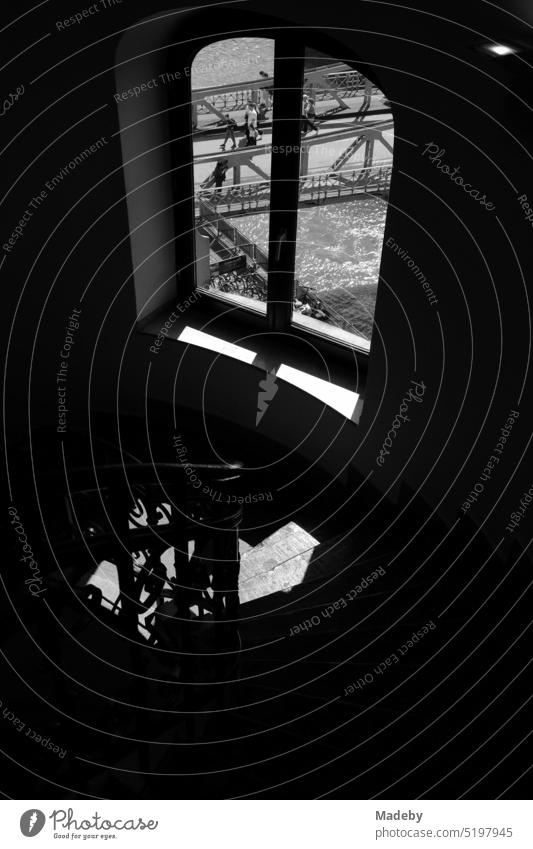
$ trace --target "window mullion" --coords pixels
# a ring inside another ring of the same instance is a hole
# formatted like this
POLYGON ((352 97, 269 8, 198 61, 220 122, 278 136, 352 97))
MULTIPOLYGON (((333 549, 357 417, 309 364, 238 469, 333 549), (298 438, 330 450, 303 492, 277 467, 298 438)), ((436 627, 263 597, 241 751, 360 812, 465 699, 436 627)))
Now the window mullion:
POLYGON ((303 48, 296 39, 279 36, 276 41, 275 62, 275 83, 273 111, 270 207, 268 305, 269 324, 272 330, 286 331, 290 327, 293 300, 300 168, 300 144, 302 92, 304 69, 303 48))

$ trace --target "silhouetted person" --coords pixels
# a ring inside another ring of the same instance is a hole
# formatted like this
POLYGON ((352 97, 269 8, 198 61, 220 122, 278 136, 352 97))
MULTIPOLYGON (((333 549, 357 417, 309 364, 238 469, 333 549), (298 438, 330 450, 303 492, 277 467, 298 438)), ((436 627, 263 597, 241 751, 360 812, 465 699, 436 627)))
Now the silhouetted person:
POLYGON ((266 104, 263 102, 259 104, 257 115, 257 125, 258 131, 262 136, 262 131, 260 128, 262 123, 265 119, 268 110, 266 104))
POLYGON ((313 130, 318 134, 318 125, 316 122, 316 113, 313 100, 305 95, 304 94, 303 107, 303 111, 302 134, 307 134, 308 129, 313 130))
MULTIPOLYGON (((268 89, 260 89, 266 109, 269 110, 271 106, 271 100, 270 93, 268 89)), ((268 73, 264 71, 260 71, 259 74, 260 77, 266 80, 271 79, 268 73)))
POLYGON ((223 143, 220 147, 224 150, 228 140, 231 139, 232 143, 232 151, 236 148, 235 130, 237 129, 237 122, 227 114, 224 116, 226 123, 226 131, 223 143))
POLYGON ((258 134, 262 136, 262 132, 258 128, 258 114, 254 103, 249 100, 244 118, 245 120, 246 133, 248 140, 248 144, 252 145, 256 144, 258 134))
POLYGON ((229 165, 229 161, 226 159, 218 161, 213 173, 214 180, 217 192, 221 193, 220 191, 226 178, 226 173, 228 169, 229 165))

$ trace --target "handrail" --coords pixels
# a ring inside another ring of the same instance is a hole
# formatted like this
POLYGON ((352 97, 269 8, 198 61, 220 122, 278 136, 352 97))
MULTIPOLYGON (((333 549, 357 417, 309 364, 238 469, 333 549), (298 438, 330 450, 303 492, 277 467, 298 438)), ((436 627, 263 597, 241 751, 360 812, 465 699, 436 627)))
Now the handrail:
MULTIPOLYGON (((149 544, 157 542, 172 547, 175 540, 175 535, 191 531, 197 533, 203 526, 197 521, 183 516, 182 520, 163 524, 149 524, 132 528, 117 525, 108 520, 107 524, 112 527, 112 531, 104 531, 90 535, 82 533, 76 528, 72 527, 73 537, 65 539, 54 539, 54 549, 56 553, 63 555, 79 551, 83 541, 92 552, 122 544, 126 548, 132 550, 141 550, 149 544)), ((227 513, 218 517, 210 516, 206 529, 210 531, 230 531, 235 529, 240 523, 242 519, 242 505, 231 505, 235 508, 232 513, 227 513)))
MULTIPOLYGON (((377 191, 384 191, 388 187, 392 173, 392 165, 386 165, 375 164, 361 168, 335 172, 330 169, 325 171, 299 177, 301 198, 311 195, 311 200, 316 194, 321 195, 326 199, 332 196, 345 197, 365 191, 371 186, 375 186, 377 191)), ((255 203, 254 209, 258 207, 260 201, 269 201, 270 187, 270 181, 261 180, 247 183, 232 184, 223 190, 203 189, 197 190, 196 195, 199 206, 207 198, 217 197, 217 205, 225 205, 229 207, 233 204, 240 204, 243 210, 255 203)))
POLYGON ((234 497, 236 484, 245 470, 241 463, 214 464, 210 463, 170 463, 113 464, 75 468, 65 471, 53 471, 43 476, 52 490, 61 495, 66 507, 70 536, 54 540, 54 547, 65 554, 78 548, 82 540, 93 550, 120 543, 133 550, 138 550, 159 538, 172 546, 172 536, 193 529, 197 531, 204 523, 188 513, 191 504, 215 504, 216 511, 210 510, 207 528, 225 530, 237 528, 242 518, 242 505, 234 497), (139 497, 144 502, 150 491, 155 492, 157 503, 176 502, 179 519, 173 511, 168 516, 169 521, 161 523, 150 521, 136 527, 128 527, 128 520, 136 524, 131 515, 131 499, 139 497), (85 514, 84 531, 73 518, 72 510, 84 509, 79 499, 94 498, 95 494, 100 495, 100 503, 95 503, 96 512, 89 519, 85 514), (203 484, 201 489, 189 488, 187 469, 194 471, 203 484), (201 490, 205 484, 214 485, 222 498, 215 501, 201 490), (126 500, 120 508, 121 522, 117 522, 117 507, 125 496, 126 500), (148 488, 144 494, 135 491, 136 487, 148 488), (89 533, 89 525, 94 525, 95 533, 89 533))
MULTIPOLYGON (((96 482, 96 489, 111 486, 117 483, 132 485, 150 484, 155 485, 161 482, 176 482, 176 473, 183 477, 183 481, 187 479, 186 469, 191 468, 197 471, 203 472, 207 479, 218 478, 222 480, 234 480, 247 471, 241 463, 227 464, 217 464, 190 462, 183 463, 136 463, 110 464, 80 467, 75 467, 67 470, 67 477, 71 490, 80 491, 75 489, 79 480, 91 476, 96 482)), ((55 470, 44 474, 40 477, 49 480, 56 480, 64 484, 66 472, 55 470)), ((92 491, 87 488, 83 491, 92 491)))
POLYGON ((204 88, 192 89, 192 102, 202 99, 208 96, 248 90, 265 89, 272 88, 274 82, 273 78, 263 78, 259 80, 251 80, 204 88))

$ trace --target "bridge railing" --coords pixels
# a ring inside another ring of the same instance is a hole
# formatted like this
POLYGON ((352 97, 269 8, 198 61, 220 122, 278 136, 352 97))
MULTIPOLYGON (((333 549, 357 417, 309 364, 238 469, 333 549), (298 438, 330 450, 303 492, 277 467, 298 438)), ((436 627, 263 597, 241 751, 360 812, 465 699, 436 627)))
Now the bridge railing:
POLYGON ((344 197, 364 193, 374 193, 378 194, 389 189, 392 170, 392 165, 377 166, 373 165, 350 171, 332 172, 312 174, 300 180, 300 197, 318 201, 344 197))
MULTIPOLYGON (((213 111, 208 104, 220 112, 228 112, 245 110, 248 100, 257 103, 261 100, 261 91, 267 92, 271 103, 275 95, 273 86, 274 82, 272 78, 193 90, 192 95, 192 104, 199 113, 207 114, 213 111)), ((315 84, 314 79, 318 72, 311 71, 307 75, 308 82, 304 87, 304 91, 318 101, 331 100, 331 91, 335 91, 342 97, 354 97, 365 93, 366 78, 359 72, 354 70, 341 70, 343 71, 321 72, 319 82, 315 84), (325 88, 320 79, 326 82, 325 88)), ((371 93, 379 92, 378 88, 372 84, 371 93)))
MULTIPOLYGON (((351 178, 353 174, 357 174, 363 172, 375 171, 379 169, 392 168, 393 157, 375 159, 370 165, 363 165, 363 160, 359 160, 360 164, 352 162, 351 165, 349 163, 339 170, 334 172, 334 175, 341 178, 348 176, 351 178)), ((325 168, 323 163, 319 163, 313 167, 308 169, 306 176, 302 180, 308 179, 313 175, 333 174, 331 166, 325 168)))
MULTIPOLYGON (((383 193, 389 190, 392 168, 391 163, 385 165, 362 167, 351 171, 331 172, 332 171, 308 175, 300 179, 300 200, 323 201, 344 198, 364 193, 383 193)), ((249 183, 232 185, 226 188, 214 189, 200 189, 196 195, 199 207, 206 203, 219 212, 226 210, 233 213, 249 213, 265 211, 270 204, 270 181, 256 181, 249 183)))
POLYGON ((205 190, 199 190, 196 195, 198 203, 208 202, 217 209, 226 207, 233 212, 236 206, 243 212, 263 211, 268 207, 270 199, 270 181, 256 181, 248 184, 238 184, 232 185, 225 189, 205 190))
POLYGON ((271 98, 273 79, 263 79, 252 81, 248 81, 209 88, 192 90, 192 105, 200 113, 211 113, 210 105, 220 112, 240 111, 245 109, 248 101, 259 103, 261 99, 261 91, 268 91, 271 98))
MULTIPOLYGON (((317 100, 327 100, 331 98, 330 91, 334 90, 343 97, 354 97, 365 93, 365 87, 367 80, 360 72, 349 69, 321 74, 327 84, 327 89, 322 88, 322 86, 312 84, 312 73, 307 76, 311 81, 311 85, 304 86, 304 91, 317 100)), ((372 93, 380 91, 373 83, 371 89, 372 93)))

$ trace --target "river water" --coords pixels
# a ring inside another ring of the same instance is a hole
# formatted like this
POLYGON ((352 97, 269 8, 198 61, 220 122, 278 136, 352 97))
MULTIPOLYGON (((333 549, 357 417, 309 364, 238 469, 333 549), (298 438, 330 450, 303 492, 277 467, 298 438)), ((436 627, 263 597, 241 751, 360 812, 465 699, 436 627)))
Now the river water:
MULTIPOLYGON (((370 339, 376 297, 384 227, 387 205, 383 200, 373 197, 360 199, 299 210, 296 250, 296 277, 300 284, 313 287, 326 303, 338 310, 356 333, 370 339)), ((267 252, 268 217, 267 213, 232 218, 233 223, 252 241, 267 252)))

